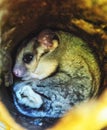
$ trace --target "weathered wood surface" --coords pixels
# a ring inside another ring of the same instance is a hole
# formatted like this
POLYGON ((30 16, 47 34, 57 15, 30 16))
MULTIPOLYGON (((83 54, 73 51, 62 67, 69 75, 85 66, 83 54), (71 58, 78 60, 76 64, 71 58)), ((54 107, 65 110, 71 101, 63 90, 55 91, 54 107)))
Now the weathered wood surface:
POLYGON ((0 0, 0 84, 4 84, 2 83, 5 82, 5 86, 9 86, 12 82, 11 73, 10 74, 11 70, 12 61, 11 56, 20 41, 27 37, 30 33, 35 32, 37 32, 44 28, 62 29, 63 30, 75 33, 77 35, 87 41, 95 50, 98 56, 100 61, 101 69, 103 73, 102 87, 107 86, 107 0, 52 0, 54 1, 46 0, 10 0, 0 0))

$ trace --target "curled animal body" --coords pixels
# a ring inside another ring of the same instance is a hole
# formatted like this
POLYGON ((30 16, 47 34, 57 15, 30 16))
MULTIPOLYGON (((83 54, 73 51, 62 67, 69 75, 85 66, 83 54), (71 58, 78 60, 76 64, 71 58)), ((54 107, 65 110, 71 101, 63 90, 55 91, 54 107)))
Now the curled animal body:
POLYGON ((100 84, 100 79, 101 75, 99 66, 95 56, 94 56, 93 52, 86 42, 75 36, 70 33, 61 31, 54 31, 47 29, 42 31, 36 36, 30 40, 18 50, 14 67, 13 68, 13 72, 16 76, 21 78, 22 80, 16 83, 13 87, 13 94, 15 105, 19 112, 25 115, 32 117, 53 117, 55 118, 63 116, 63 114, 71 109, 71 107, 83 101, 87 101, 89 99, 93 97, 97 94, 100 84))

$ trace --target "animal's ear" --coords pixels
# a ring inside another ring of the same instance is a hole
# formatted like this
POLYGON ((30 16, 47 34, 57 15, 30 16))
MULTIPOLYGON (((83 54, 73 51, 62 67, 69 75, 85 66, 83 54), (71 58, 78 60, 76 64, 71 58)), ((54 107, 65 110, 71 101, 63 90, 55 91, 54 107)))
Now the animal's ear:
POLYGON ((37 39, 39 43, 42 47, 45 47, 43 48, 49 50, 53 50, 58 46, 58 42, 59 42, 58 38, 55 32, 49 29, 44 29, 46 30, 41 31, 38 36, 37 39))
POLYGON ((58 47, 58 45, 59 41, 55 39, 52 41, 52 47, 49 48, 50 50, 51 51, 58 47))

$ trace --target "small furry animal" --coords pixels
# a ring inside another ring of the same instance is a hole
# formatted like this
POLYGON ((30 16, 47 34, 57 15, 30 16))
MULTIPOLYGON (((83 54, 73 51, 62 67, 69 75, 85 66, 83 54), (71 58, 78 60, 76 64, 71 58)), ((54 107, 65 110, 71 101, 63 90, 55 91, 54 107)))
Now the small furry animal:
POLYGON ((47 29, 40 32, 37 36, 32 39, 26 44, 20 48, 17 54, 15 64, 13 68, 13 73, 18 77, 22 78, 22 80, 28 80, 35 79, 30 83, 19 83, 13 87, 14 93, 14 99, 17 109, 23 114, 34 117, 60 117, 74 105, 81 102, 89 99, 97 94, 100 84, 100 79, 101 75, 100 68, 96 59, 92 51, 89 47, 88 44, 79 38, 67 32, 59 31, 54 31, 47 29), (29 112, 24 106, 30 108, 29 112), (31 96, 35 97, 37 94, 36 100, 31 96))

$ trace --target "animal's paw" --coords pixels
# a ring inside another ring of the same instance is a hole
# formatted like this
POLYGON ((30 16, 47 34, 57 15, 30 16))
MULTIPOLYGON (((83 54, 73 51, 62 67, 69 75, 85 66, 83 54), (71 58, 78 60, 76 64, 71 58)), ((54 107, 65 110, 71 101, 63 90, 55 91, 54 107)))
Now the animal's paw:
POLYGON ((31 77, 34 79, 40 79, 40 75, 36 73, 31 73, 31 77))
POLYGON ((36 79, 41 80, 47 77, 47 75, 43 73, 42 74, 38 73, 31 73, 31 75, 32 79, 36 79))

